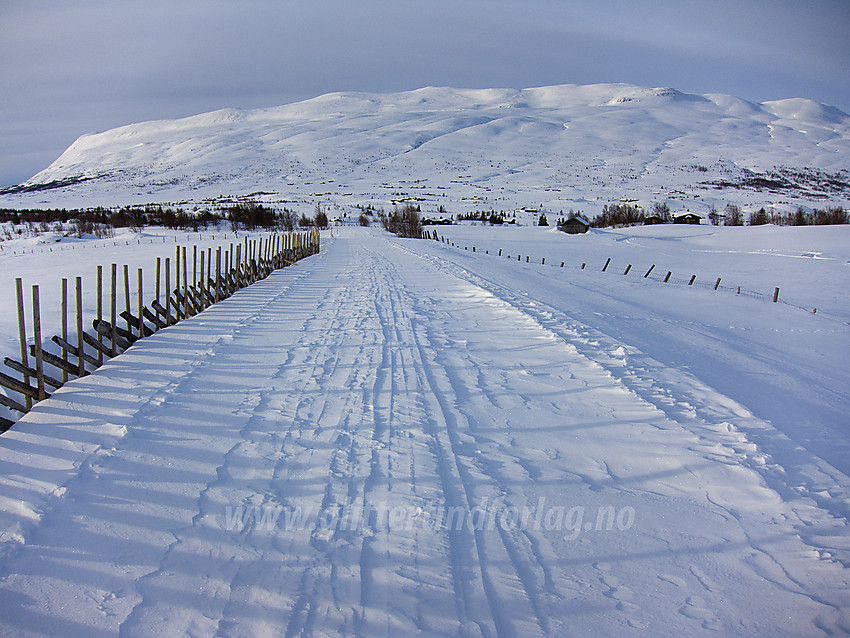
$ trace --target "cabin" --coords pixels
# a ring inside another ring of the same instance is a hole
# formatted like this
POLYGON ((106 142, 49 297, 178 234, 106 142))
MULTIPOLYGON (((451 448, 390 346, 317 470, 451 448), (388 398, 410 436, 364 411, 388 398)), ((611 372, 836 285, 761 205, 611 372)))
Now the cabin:
POLYGON ((559 226, 559 230, 560 230, 569 234, 579 234, 586 233, 590 227, 590 223, 587 219, 580 215, 577 215, 569 219, 559 226))
POLYGON ((701 222, 701 217, 693 213, 687 213, 674 217, 674 223, 679 224, 692 224, 699 225, 701 222))
POLYGON ((658 215, 651 215, 644 218, 644 225, 652 225, 665 224, 665 219, 658 215))

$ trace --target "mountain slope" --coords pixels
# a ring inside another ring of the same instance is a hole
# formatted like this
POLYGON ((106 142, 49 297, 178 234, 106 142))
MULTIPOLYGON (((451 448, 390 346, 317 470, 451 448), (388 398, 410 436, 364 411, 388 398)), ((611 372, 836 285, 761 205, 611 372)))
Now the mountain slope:
POLYGON ((434 209, 443 202, 463 209, 580 206, 592 213, 605 202, 631 198, 645 203, 670 199, 672 208, 699 210, 726 201, 780 206, 843 204, 850 199, 850 115, 804 98, 754 104, 728 95, 691 95, 667 88, 643 88, 619 83, 586 86, 566 85, 519 90, 505 89, 465 90, 432 87, 396 94, 335 93, 280 107, 252 110, 226 109, 177 120, 145 122, 79 138, 58 160, 20 187, 7 190, 1 203, 74 200, 119 203, 192 199, 263 191, 294 200, 325 199, 339 204, 388 203, 412 199, 434 209))

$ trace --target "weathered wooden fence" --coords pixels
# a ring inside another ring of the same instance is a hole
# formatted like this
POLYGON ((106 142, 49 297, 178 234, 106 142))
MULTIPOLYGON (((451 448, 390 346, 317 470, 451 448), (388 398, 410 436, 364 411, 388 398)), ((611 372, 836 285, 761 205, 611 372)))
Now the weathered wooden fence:
MULTIPOLYGON (((292 264, 319 251, 321 237, 315 228, 308 232, 270 236, 222 247, 201 249, 191 246, 191 267, 186 246, 176 246, 172 272, 172 258, 156 258, 154 298, 145 306, 143 269, 139 268, 132 284, 128 266, 122 266, 123 299, 118 299, 119 273, 118 264, 111 264, 108 300, 109 319, 104 317, 104 277, 102 265, 97 267, 96 296, 96 313, 91 325, 93 332, 83 330, 83 279, 77 276, 74 283, 76 334, 72 344, 68 324, 69 309, 68 280, 62 279, 61 298, 61 334, 55 335, 45 344, 42 337, 39 285, 32 286, 31 313, 32 342, 28 345, 25 301, 22 279, 15 279, 20 348, 20 361, 7 356, 3 363, 21 378, 0 372, 0 386, 20 396, 16 398, 0 391, 0 404, 23 414, 27 413, 35 403, 49 397, 48 387, 56 390, 73 377, 83 377, 102 365, 105 359, 117 356, 137 341, 179 321, 197 314, 211 305, 228 297, 238 290, 268 276, 272 271, 292 264), (56 353, 45 348, 52 343, 56 353), (136 304, 132 304, 134 282, 136 304), (126 325, 119 326, 119 317, 126 325)), ((8 430, 15 422, 0 417, 0 433, 8 430)))

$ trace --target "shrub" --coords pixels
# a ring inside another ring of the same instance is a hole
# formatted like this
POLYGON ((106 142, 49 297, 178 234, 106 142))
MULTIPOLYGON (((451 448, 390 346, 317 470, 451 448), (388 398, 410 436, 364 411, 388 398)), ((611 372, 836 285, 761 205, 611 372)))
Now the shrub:
POLYGON ((595 217, 591 225, 597 228, 625 226, 641 223, 645 220, 645 215, 643 211, 639 206, 627 204, 606 204, 603 208, 602 214, 595 217))
POLYGON ((420 216, 418 210, 413 205, 405 205, 400 209, 396 207, 388 219, 384 214, 381 219, 382 223, 387 230, 399 236, 409 238, 422 238, 422 225, 420 216))

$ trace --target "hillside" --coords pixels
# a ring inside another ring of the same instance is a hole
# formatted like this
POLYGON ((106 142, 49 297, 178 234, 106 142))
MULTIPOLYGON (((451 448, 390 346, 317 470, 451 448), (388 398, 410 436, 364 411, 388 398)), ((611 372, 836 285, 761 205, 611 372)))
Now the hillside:
POLYGON ((576 207, 594 215, 608 201, 669 202, 673 211, 688 209, 703 213, 729 203, 790 209, 799 206, 848 205, 850 198, 850 115, 807 99, 790 99, 754 104, 725 94, 691 95, 668 88, 644 88, 620 83, 587 86, 567 85, 524 89, 463 90, 431 87, 397 94, 335 93, 284 106, 254 110, 227 109, 177 120, 145 122, 81 137, 49 167, 21 185, 0 191, 0 206, 23 207, 109 205, 154 202, 206 202, 217 197, 256 194, 269 201, 385 206, 412 200, 428 211, 443 205, 453 213, 479 209, 511 210, 529 207, 558 211, 576 207))

